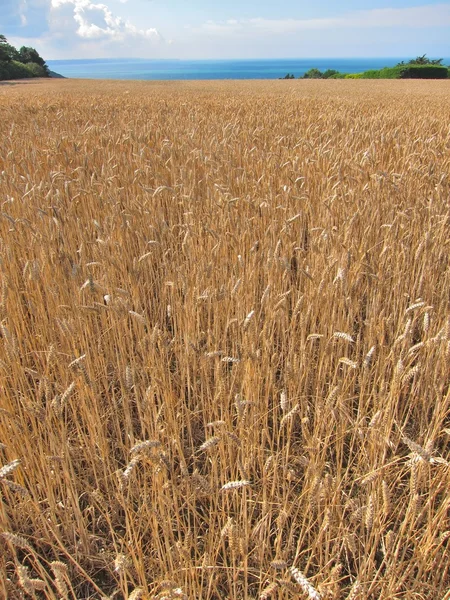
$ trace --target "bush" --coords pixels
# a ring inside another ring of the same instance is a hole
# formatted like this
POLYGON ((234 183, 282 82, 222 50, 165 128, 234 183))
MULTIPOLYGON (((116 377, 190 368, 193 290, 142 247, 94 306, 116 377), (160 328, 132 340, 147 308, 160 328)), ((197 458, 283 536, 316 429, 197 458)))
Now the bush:
POLYGON ((448 68, 444 66, 440 65, 427 65, 411 64, 413 65, 408 65, 402 68, 401 78, 404 79, 414 78, 427 79, 444 79, 448 78, 448 68))
POLYGON ((0 80, 17 79, 36 77, 49 77, 49 69, 44 60, 34 48, 22 46, 19 51, 9 43, 4 35, 0 34, 0 80))
POLYGON ((439 65, 424 65, 414 64, 402 65, 400 64, 392 68, 385 68, 378 70, 370 70, 363 73, 362 77, 366 79, 408 79, 412 78, 429 79, 444 79, 449 76, 447 67, 439 65))
POLYGON ((17 61, 0 61, 0 80, 7 80, 40 77, 46 77, 47 75, 44 67, 34 63, 23 64, 17 61))
MULTIPOLYGON (((441 64, 443 59, 434 60, 430 61, 425 55, 407 63, 402 62, 393 67, 387 67, 376 70, 369 70, 362 73, 350 73, 344 74, 332 69, 329 69, 323 72, 316 68, 312 68, 302 76, 306 79, 411 79, 415 78, 420 79, 443 79, 450 78, 450 67, 446 67, 441 64)), ((294 78, 288 74, 285 79, 294 78)))
POLYGON ((380 77, 380 70, 369 70, 367 71, 366 71, 362 74, 365 79, 379 79, 380 77))
POLYGON ((303 78, 317 79, 321 79, 323 77, 323 73, 318 69, 316 68, 312 68, 303 75, 303 78))
POLYGON ((402 68, 394 67, 390 68, 384 68, 380 70, 380 78, 383 79, 397 79, 401 78, 402 70, 402 68))
POLYGON ((5 61, 0 60, 0 81, 8 79, 9 68, 9 64, 5 61))
POLYGON ((48 77, 48 73, 47 69, 43 66, 39 64, 31 62, 24 65, 29 70, 33 77, 48 77))
POLYGON ((28 68, 23 64, 16 61, 9 61, 11 62, 2 61, 0 69, 0 77, 2 80, 15 79, 28 78, 32 77, 32 75, 28 68))
POLYGON ((322 75, 322 76, 324 79, 328 79, 334 77, 335 75, 339 75, 339 73, 337 70, 331 69, 327 69, 322 75))
POLYGON ((392 68, 385 68, 378 70, 368 70, 361 74, 361 78, 368 79, 397 79, 401 78, 403 68, 399 67, 394 67, 392 68))

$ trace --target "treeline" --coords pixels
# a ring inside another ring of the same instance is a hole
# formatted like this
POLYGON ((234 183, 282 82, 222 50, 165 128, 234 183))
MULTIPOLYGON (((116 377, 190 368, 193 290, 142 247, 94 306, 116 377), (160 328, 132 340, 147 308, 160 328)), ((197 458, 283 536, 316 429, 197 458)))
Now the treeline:
MULTIPOLYGON (((303 75, 302 79, 409 79, 413 78, 422 79, 443 79, 450 78, 450 68, 442 64, 443 59, 430 60, 424 55, 411 60, 406 63, 403 61, 399 63, 394 67, 387 67, 376 70, 370 70, 360 73, 342 73, 336 70, 330 69, 323 72, 316 68, 312 68, 303 75)), ((295 79, 294 74, 287 74, 283 79, 295 79)))
POLYGON ((50 72, 45 61, 34 48, 22 46, 19 50, 9 44, 5 36, 0 34, 0 80, 19 79, 38 77, 50 77, 50 72))

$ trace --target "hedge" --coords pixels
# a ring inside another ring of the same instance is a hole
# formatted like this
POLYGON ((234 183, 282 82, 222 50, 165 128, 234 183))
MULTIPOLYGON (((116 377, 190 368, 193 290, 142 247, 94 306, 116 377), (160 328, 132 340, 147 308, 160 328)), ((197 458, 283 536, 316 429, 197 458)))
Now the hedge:
POLYGON ((449 71, 447 67, 430 65, 406 65, 404 66, 398 66, 391 68, 385 68, 378 70, 370 70, 363 73, 361 78, 368 79, 440 79, 444 79, 448 77, 449 71))
POLYGON ((401 78, 404 79, 414 78, 427 79, 446 79, 448 76, 448 68, 444 66, 438 65, 408 65, 402 68, 401 78))

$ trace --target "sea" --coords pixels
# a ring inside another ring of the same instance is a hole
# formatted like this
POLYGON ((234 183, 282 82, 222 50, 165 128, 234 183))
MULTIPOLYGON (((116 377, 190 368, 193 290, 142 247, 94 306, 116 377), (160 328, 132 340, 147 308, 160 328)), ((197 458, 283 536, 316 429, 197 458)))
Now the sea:
MULTIPOLYGON (((394 66, 402 60, 408 61, 411 57, 398 57, 394 58, 350 58, 266 59, 200 60, 155 60, 131 58, 111 59, 47 60, 50 69, 68 78, 112 79, 133 80, 185 80, 272 79, 282 78, 287 74, 293 74, 296 78, 301 77, 311 68, 317 68, 322 71, 333 69, 345 73, 356 73, 372 69, 377 69, 387 66, 394 66)), ((444 60, 444 64, 450 64, 450 58, 444 60)))

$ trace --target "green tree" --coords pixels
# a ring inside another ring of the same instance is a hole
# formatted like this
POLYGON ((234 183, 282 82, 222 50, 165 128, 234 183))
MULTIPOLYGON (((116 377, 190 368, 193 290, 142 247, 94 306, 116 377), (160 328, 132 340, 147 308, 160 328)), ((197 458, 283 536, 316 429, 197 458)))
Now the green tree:
POLYGON ((424 55, 416 57, 416 59, 414 59, 410 60, 408 64, 414 64, 421 65, 425 65, 430 63, 429 59, 425 56, 427 55, 425 53, 424 55))
POLYGON ((433 60, 429 59, 425 53, 421 56, 417 56, 406 63, 403 61, 397 64, 397 67, 405 67, 408 65, 433 65, 437 67, 442 67, 443 58, 437 58, 433 60))
POLYGON ((19 60, 19 54, 17 50, 13 46, 9 44, 5 36, 0 34, 0 60, 3 60, 9 62, 12 60, 19 60))
POLYGON ((7 39, 4 35, 0 34, 0 61, 10 61, 9 56, 5 49, 4 49, 3 45, 7 43, 7 39))
POLYGON ((335 75, 339 75, 339 71, 332 69, 328 69, 322 74, 322 78, 327 79, 335 75))
POLYGON ((48 68, 44 60, 34 48, 22 46, 19 51, 19 61, 25 64, 31 63, 35 63, 44 68, 46 72, 48 72, 48 68))
POLYGON ((50 72, 44 60, 34 48, 24 46, 18 50, 10 44, 5 36, 0 33, 0 80, 11 79, 19 79, 33 77, 50 77, 50 72))
MULTIPOLYGON (((443 58, 431 60, 424 53, 424 55, 416 57, 416 58, 409 61, 408 64, 413 65, 429 65, 442 66, 443 58)), ((404 66, 404 62, 402 60, 402 62, 397 65, 399 66, 404 66)))
POLYGON ((320 70, 316 68, 312 68, 304 74, 303 78, 312 79, 318 79, 323 78, 323 74, 320 70))

